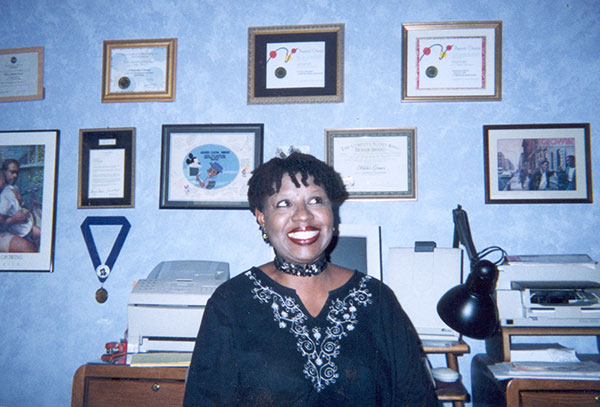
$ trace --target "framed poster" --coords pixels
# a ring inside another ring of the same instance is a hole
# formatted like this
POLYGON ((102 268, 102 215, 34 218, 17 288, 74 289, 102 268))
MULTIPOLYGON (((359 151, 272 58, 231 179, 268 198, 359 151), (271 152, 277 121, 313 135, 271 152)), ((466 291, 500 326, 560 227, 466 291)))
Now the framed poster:
POLYGON ((342 177, 350 199, 416 200, 417 196, 416 167, 416 129, 363 129, 341 130, 326 130, 326 145, 327 163, 332 166, 342 177))
POLYGON ((322 25, 310 25, 263 27, 250 27, 248 44, 248 104, 343 102, 344 72, 344 24, 324 24, 322 25))
POLYGON ((135 128, 106 128, 102 129, 80 129, 78 192, 78 208, 127 208, 134 207, 135 128))
POLYGON ((502 57, 502 21, 482 21, 478 22, 454 22, 402 24, 402 101, 408 102, 431 101, 480 101, 501 99, 502 57))
POLYGON ((22 271, 53 272, 55 228, 56 188, 57 179, 59 130, 29 130, 27 131, 0 131, 0 192, 0 271, 22 271))
POLYGON ((28 47, 30 48, 8 49, 4 49, 0 50, 0 102, 32 100, 44 99, 43 77, 44 57, 44 47, 28 47))
POLYGON ((591 170, 590 123, 566 123, 561 124, 491 125, 484 126, 485 203, 593 203, 591 170))
POLYGON ((190 125, 162 125, 161 177, 160 186, 160 208, 199 209, 207 208, 236 209, 249 208, 247 197, 247 183, 252 171, 262 163, 263 136, 264 124, 192 124, 190 125))
POLYGON ((102 102, 175 101, 175 89, 177 42, 176 38, 168 39, 116 40, 103 41, 102 92, 102 102))

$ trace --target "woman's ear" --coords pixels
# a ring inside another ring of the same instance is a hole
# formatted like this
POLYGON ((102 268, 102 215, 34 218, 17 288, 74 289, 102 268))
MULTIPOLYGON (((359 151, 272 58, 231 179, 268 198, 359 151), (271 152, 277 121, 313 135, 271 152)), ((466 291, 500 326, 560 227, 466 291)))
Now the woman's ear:
POLYGON ((264 213, 259 210, 260 209, 255 209, 254 212, 257 222, 261 227, 264 227, 264 213))

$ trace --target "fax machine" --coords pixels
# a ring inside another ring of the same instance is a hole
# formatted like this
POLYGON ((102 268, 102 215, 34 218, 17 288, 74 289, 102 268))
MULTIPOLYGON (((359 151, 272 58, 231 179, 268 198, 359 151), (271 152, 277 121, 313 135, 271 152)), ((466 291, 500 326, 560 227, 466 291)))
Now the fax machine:
POLYGON ((133 288, 128 301, 128 354, 155 351, 177 351, 192 352, 206 302, 218 286, 229 278, 229 264, 224 262, 206 261, 165 261, 158 264, 145 279, 139 280, 133 288))
POLYGON ((531 327, 600 327, 600 269, 597 262, 593 260, 587 255, 551 255, 549 256, 509 256, 507 262, 499 267, 499 274, 496 290, 497 306, 502 326, 531 327))

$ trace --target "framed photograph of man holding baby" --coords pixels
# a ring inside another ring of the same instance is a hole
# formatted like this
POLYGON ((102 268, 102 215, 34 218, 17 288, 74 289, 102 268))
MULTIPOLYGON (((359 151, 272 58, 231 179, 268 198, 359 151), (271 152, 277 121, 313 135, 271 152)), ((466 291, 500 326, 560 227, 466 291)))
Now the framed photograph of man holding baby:
POLYGON ((484 160, 486 203, 593 203, 591 163, 590 123, 561 123, 563 124, 484 125, 484 160))
POLYGON ((20 271, 53 272, 57 171, 58 167, 58 150, 59 130, 28 130, 26 131, 0 131, 0 271, 20 271))

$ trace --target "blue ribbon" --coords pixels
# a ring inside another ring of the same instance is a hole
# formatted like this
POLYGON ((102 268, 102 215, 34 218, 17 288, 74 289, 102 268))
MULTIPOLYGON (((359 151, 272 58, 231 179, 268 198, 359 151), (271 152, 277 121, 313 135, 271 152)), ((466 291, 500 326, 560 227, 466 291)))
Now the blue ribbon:
MULTIPOLYGON (((103 264, 100 259, 91 231, 90 225, 122 225, 121 229, 114 243, 109 255, 104 264, 111 270, 123 246, 123 245, 131 226, 127 219, 122 216, 110 216, 106 217, 90 216, 85 219, 81 226, 82 233, 91 259, 95 270, 97 270, 99 266, 103 264)), ((105 277, 97 276, 102 284, 108 277, 108 274, 105 277)))

